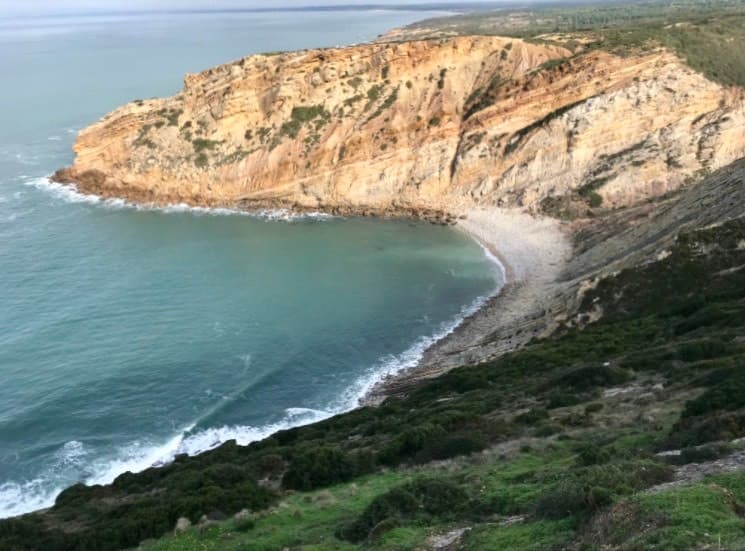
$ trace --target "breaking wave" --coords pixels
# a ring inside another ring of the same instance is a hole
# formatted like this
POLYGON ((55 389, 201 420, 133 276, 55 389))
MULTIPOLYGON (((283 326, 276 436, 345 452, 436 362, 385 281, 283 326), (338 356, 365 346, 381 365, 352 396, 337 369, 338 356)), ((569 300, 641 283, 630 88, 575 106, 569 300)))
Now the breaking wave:
POLYGON ((47 192, 56 198, 69 203, 82 203, 94 205, 110 209, 125 209, 141 211, 154 211, 166 213, 188 213, 196 215, 224 216, 231 215, 247 216, 275 221, 324 220, 334 218, 334 216, 323 212, 309 212, 299 213, 286 209, 260 209, 248 211, 232 208, 214 207, 216 208, 192 206, 183 203, 161 206, 149 204, 139 204, 119 198, 104 198, 94 194, 81 193, 74 184, 65 184, 54 182, 48 177, 43 177, 26 182, 25 185, 47 192))

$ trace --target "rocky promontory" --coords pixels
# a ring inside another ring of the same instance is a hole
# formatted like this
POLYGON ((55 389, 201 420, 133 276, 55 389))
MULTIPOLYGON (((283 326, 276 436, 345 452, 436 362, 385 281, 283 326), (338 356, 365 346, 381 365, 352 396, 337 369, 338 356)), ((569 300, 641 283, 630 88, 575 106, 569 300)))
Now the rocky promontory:
POLYGON ((183 90, 169 99, 134 100, 81 132, 76 143, 74 165, 57 173, 56 180, 77 184, 81 191, 143 202, 262 208, 319 209, 343 214, 412 215, 447 221, 475 206, 521 207, 531 212, 558 212, 567 204, 588 208, 626 206, 676 189, 745 155, 745 110, 742 90, 720 86, 694 71, 671 52, 658 48, 622 56, 596 49, 571 51, 557 44, 535 43, 513 38, 465 37, 255 55, 186 77, 183 90))

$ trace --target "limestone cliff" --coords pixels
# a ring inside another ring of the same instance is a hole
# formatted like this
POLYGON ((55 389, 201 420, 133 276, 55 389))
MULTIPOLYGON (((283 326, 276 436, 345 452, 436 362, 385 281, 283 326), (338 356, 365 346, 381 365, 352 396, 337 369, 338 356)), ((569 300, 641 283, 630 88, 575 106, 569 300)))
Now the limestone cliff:
POLYGON ((278 206, 348 212, 458 213, 473 205, 523 206, 537 211, 559 197, 593 198, 610 206, 626 205, 672 189, 745 155, 745 110, 742 90, 724 88, 695 73, 671 53, 661 50, 623 57, 597 50, 574 55, 558 46, 497 37, 461 37, 442 40, 374 44, 249 57, 186 77, 184 89, 173 98, 136 101, 120 108, 79 134, 74 165, 56 174, 60 181, 75 182, 84 191, 145 201, 253 207, 278 206))

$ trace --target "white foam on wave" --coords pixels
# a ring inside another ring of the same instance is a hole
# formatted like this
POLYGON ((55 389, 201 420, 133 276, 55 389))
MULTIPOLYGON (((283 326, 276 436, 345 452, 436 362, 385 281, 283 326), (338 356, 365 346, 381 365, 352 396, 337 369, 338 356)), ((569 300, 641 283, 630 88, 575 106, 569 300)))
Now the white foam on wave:
POLYGON ((256 441, 262 440, 279 431, 320 421, 332 416, 335 412, 305 408, 287 408, 279 421, 259 426, 241 425, 225 426, 205 429, 186 436, 182 441, 177 453, 183 453, 194 455, 210 450, 229 440, 234 440, 240 445, 247 445, 256 441))
POLYGON ((50 486, 50 480, 59 479, 64 470, 79 469, 84 463, 88 451, 82 443, 74 440, 66 443, 54 454, 54 459, 48 469, 38 477, 21 483, 15 482, 7 482, 0 484, 0 518, 4 518, 19 515, 35 510, 51 506, 59 493, 67 484, 60 484, 56 487, 50 486))
POLYGON ((284 221, 289 222, 308 219, 319 220, 324 220, 336 218, 332 215, 321 212, 307 212, 299 213, 286 209, 260 209, 248 211, 237 209, 221 207, 204 207, 192 206, 182 203, 160 206, 152 204, 140 204, 117 198, 103 198, 94 194, 81 193, 74 184, 65 184, 53 182, 48 176, 27 181, 25 185, 45 191, 57 198, 69 203, 85 203, 111 209, 120 210, 153 211, 167 213, 187 213, 197 215, 224 216, 246 216, 273 221, 284 221))
POLYGON ((58 494, 70 485, 69 478, 64 477, 64 469, 70 469, 79 472, 84 469, 85 474, 80 481, 88 485, 112 483, 116 477, 126 472, 139 472, 151 467, 163 466, 173 461, 180 454, 196 455, 213 449, 229 440, 235 440, 241 445, 264 439, 278 431, 323 420, 331 416, 332 412, 303 408, 288 408, 278 422, 260 426, 226 426, 201 430, 193 433, 194 425, 188 426, 163 444, 159 445, 136 441, 117 450, 112 457, 87 461, 88 450, 80 442, 72 441, 67 443, 56 453, 53 465, 38 477, 22 483, 8 482, 0 484, 0 518, 11 517, 52 506, 58 494))
POLYGON ((30 481, 22 483, 10 482, 0 484, 0 518, 5 518, 20 515, 32 511, 45 508, 51 506, 54 502, 55 498, 63 488, 49 488, 48 481, 43 478, 37 478, 30 481))

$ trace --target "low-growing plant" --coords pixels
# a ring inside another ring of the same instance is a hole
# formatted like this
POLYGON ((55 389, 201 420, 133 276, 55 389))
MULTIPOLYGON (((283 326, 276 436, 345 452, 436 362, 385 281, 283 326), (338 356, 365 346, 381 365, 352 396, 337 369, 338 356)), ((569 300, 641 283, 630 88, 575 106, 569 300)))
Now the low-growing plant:
POLYGON ((301 452, 290 459, 288 467, 282 478, 282 486, 286 488, 305 491, 327 486, 348 480, 357 474, 354 463, 348 455, 338 449, 327 447, 320 447, 301 452))

